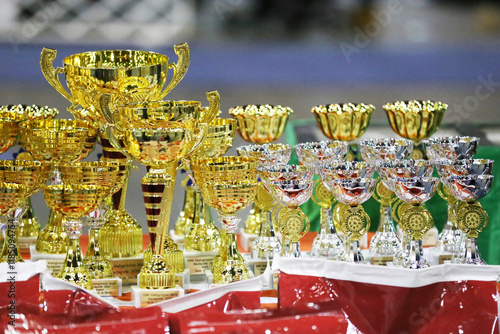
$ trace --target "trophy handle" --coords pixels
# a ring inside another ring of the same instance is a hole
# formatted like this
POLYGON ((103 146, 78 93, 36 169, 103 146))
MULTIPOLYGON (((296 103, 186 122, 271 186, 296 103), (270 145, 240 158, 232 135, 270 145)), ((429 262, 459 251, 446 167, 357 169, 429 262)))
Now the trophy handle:
POLYGON ((203 122, 208 124, 218 117, 220 108, 220 96, 218 92, 219 91, 212 91, 206 93, 207 99, 209 101, 209 105, 206 112, 204 121, 203 122))
POLYGON ((110 108, 111 96, 110 94, 102 94, 99 100, 100 104, 100 108, 102 115, 109 124, 115 124, 113 113, 110 108))
POLYGON ((64 68, 58 67, 57 69, 53 67, 53 62, 56 58, 57 52, 56 50, 47 48, 43 48, 40 58, 40 65, 42 72, 48 83, 52 86, 63 96, 73 104, 70 108, 75 108, 78 104, 74 100, 70 93, 64 89, 59 79, 58 75, 65 72, 64 68))
POLYGON ((169 84, 161 94, 159 98, 161 100, 182 80, 186 73, 190 63, 190 52, 189 47, 187 43, 176 45, 174 47, 175 52, 178 56, 178 60, 177 64, 171 62, 168 66, 169 69, 173 69, 174 73, 172 78, 169 84))
POLYGON ((114 124, 106 124, 105 127, 104 131, 106 134, 107 138, 112 146, 125 156, 127 160, 127 163, 131 163, 135 159, 125 151, 121 145, 120 142, 115 133, 116 128, 115 128, 114 124))

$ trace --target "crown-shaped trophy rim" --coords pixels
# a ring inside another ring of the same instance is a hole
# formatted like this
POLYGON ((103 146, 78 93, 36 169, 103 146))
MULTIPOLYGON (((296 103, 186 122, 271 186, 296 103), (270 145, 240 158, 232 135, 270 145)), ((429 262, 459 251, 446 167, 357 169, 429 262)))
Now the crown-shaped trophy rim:
POLYGON ((50 118, 56 116, 59 112, 57 108, 50 107, 46 106, 42 106, 34 104, 30 105, 20 104, 4 105, 0 106, 0 118, 1 122, 10 121, 19 122, 27 120, 34 120, 42 118, 50 118), (9 114, 10 115, 14 116, 9 118, 9 114))
POLYGON ((164 64, 168 65, 169 57, 159 53, 150 51, 127 49, 109 49, 105 50, 86 51, 74 54, 68 56, 63 59, 64 66, 93 70, 99 69, 100 70, 120 70, 136 68, 145 68, 164 64), (115 59, 117 54, 129 55, 131 57, 135 56, 136 57, 140 54, 148 55, 152 58, 150 63, 137 63, 141 65, 123 66, 119 67, 109 66, 88 66, 92 62, 88 61, 83 65, 79 65, 75 64, 79 58, 88 57, 92 58, 101 57, 109 58, 112 54, 115 59))
POLYGON ((312 107, 311 112, 314 113, 323 113, 321 114, 332 113, 340 114, 343 113, 355 113, 353 112, 367 113, 371 114, 376 108, 374 105, 365 103, 353 103, 347 102, 345 103, 334 103, 317 105, 312 107))
POLYGON ((397 100, 399 101, 390 102, 383 105, 383 107, 387 112, 391 112, 398 111, 405 113, 411 113, 434 112, 444 112, 448 108, 447 104, 439 101, 425 100, 397 100))
POLYGON ((260 116, 258 117, 265 116, 269 117, 278 116, 288 116, 294 112, 290 107, 280 105, 268 104, 249 104, 247 105, 236 106, 229 109, 229 114, 235 116, 260 116))

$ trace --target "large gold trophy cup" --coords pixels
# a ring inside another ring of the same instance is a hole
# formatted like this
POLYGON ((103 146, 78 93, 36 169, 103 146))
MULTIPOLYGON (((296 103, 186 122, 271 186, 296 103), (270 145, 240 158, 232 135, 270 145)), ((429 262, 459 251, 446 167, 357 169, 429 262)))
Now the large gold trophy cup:
POLYGON ((182 253, 168 235, 169 222, 177 169, 180 160, 195 150, 200 144, 206 134, 206 123, 212 121, 219 109, 219 96, 217 92, 212 92, 207 94, 211 103, 208 108, 201 107, 198 101, 156 101, 126 104, 118 107, 114 110, 110 109, 110 96, 104 96, 101 100, 103 112, 113 121, 115 126, 109 126, 107 136, 115 147, 142 164, 146 165, 150 169, 141 181, 146 210, 152 253, 152 261, 146 261, 140 273, 139 288, 161 289, 174 287, 175 273, 178 267, 183 267, 183 258, 182 253))

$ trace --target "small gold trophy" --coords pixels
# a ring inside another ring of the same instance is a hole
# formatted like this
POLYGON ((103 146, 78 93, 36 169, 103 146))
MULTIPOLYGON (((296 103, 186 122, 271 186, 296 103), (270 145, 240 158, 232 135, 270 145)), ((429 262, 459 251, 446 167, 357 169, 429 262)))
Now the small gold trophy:
POLYGON ((98 185, 78 184, 53 184, 44 186, 44 193, 47 204, 51 209, 57 212, 66 218, 64 225, 69 238, 69 245, 63 267, 57 277, 64 280, 78 285, 89 290, 93 288, 92 279, 87 267, 83 265, 82 254, 80 246, 80 238, 83 227, 82 217, 88 214, 96 209, 103 198, 105 191, 103 187, 98 185))
MULTIPOLYGON (((291 108, 278 105, 247 105, 231 108, 229 111, 233 118, 237 120, 238 126, 237 128, 240 135, 244 140, 257 144, 265 144, 270 143, 278 139, 282 134, 286 126, 289 116, 293 111, 291 108)), ((252 205, 250 213, 245 222, 244 231, 246 234, 257 235, 259 232, 261 224, 260 220, 261 214, 259 208, 252 205)))
POLYGON ((408 101, 397 101, 392 103, 388 103, 383 106, 387 114, 392 129, 399 135, 414 142, 414 149, 412 155, 412 159, 421 159, 425 157, 425 151, 419 146, 421 141, 433 135, 440 126, 444 113, 449 105, 439 102, 420 100, 410 100, 408 101))
MULTIPOLYGON (((340 104, 319 105, 312 108, 312 112, 315 116, 318 124, 324 135, 333 140, 337 140, 350 142, 355 140, 362 136, 368 127, 372 114, 375 109, 374 105, 361 103, 357 104, 353 103, 338 103, 340 104)), ((355 160, 357 150, 354 145, 350 145, 350 149, 347 158, 349 160, 355 160)))
POLYGON ((213 273, 213 284, 225 284, 250 278, 248 267, 238 249, 236 238, 237 224, 241 220, 236 213, 252 203, 255 197, 258 183, 257 178, 257 172, 258 160, 254 158, 232 156, 198 160, 192 167, 194 177, 202 192, 203 197, 206 203, 217 211, 225 234, 218 256, 214 260, 212 273, 213 273))
MULTIPOLYGON (((47 174, 49 169, 49 165, 44 163, 33 161, 22 161, 0 160, 0 182, 4 182, 6 184, 13 183, 22 185, 25 188, 22 193, 22 199, 24 200, 28 198, 39 190, 47 178, 47 174)), ((28 207, 25 202, 23 203, 11 208, 12 209, 9 213, 11 221, 9 221, 7 235, 10 236, 16 235, 14 239, 15 243, 11 244, 5 244, 1 256, 0 261, 7 261, 9 252, 9 248, 16 248, 18 251, 20 262, 23 262, 19 251, 18 239, 20 220, 28 207)))
MULTIPOLYGON (((35 159, 47 163, 51 165, 51 171, 49 174, 49 179, 51 183, 57 183, 60 178, 58 166, 70 164, 80 160, 87 156, 93 148, 96 140, 97 130, 92 125, 85 121, 58 119, 46 120, 25 121, 20 123, 20 143, 35 159)), ((49 217, 49 221, 40 233, 37 240, 36 248, 36 252, 47 254, 65 254, 68 246, 68 240, 66 232, 63 226, 63 217, 59 212, 51 210, 49 217)))
MULTIPOLYGON (((108 209, 105 204, 101 201, 97 207, 90 213, 88 221, 90 226, 89 233, 89 244, 85 258, 83 260, 83 265, 88 269, 91 280, 92 279, 98 293, 104 295, 119 295, 121 288, 121 280, 114 278, 112 265, 106 257, 102 256, 100 251, 99 232, 105 221, 104 216, 108 209)), ((102 188, 102 198, 108 197, 119 189, 123 184, 125 176, 125 171, 119 163, 112 161, 91 161, 89 162, 76 162, 70 165, 60 166, 59 168, 62 184, 98 186, 102 188)))

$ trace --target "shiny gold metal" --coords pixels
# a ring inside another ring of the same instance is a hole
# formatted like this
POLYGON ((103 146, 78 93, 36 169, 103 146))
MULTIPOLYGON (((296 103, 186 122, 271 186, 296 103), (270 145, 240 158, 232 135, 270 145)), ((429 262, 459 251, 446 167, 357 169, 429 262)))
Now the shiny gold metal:
POLYGON ((100 248, 104 256, 115 258, 138 257, 143 251, 142 227, 138 223, 125 208, 129 177, 132 165, 121 151, 112 146, 105 133, 103 131, 100 135, 100 139, 103 150, 103 157, 105 161, 114 161, 120 163, 125 174, 122 188, 112 195, 112 206, 106 217, 106 221, 100 232, 100 248))
MULTIPOLYGON (((186 251, 198 251, 202 252, 213 251, 218 251, 221 243, 221 235, 219 230, 214 224, 211 216, 209 207, 204 203, 199 186, 195 184, 194 207, 193 219, 189 223, 185 236, 184 247, 186 251)), ((191 162, 196 161, 202 158, 211 158, 218 157, 224 154, 232 145, 235 134, 236 121, 232 119, 216 119, 207 125, 207 135, 197 149, 186 158, 191 162)))
POLYGON ((92 277, 87 267, 83 265, 82 254, 80 246, 80 236, 83 228, 82 217, 89 214, 97 208, 105 193, 105 188, 97 185, 79 184, 62 184, 58 185, 44 185, 44 193, 47 204, 51 209, 66 217, 65 227, 69 237, 70 243, 63 266, 57 277, 88 289, 92 289, 92 277))
POLYGON ((11 230, 16 229, 16 231, 9 231, 9 233, 16 233, 15 245, 10 245, 4 244, 4 248, 2 254, 2 260, 6 260, 7 255, 9 251, 8 247, 14 247, 18 249, 17 238, 19 231, 17 230, 20 224, 21 219, 28 207, 25 203, 28 198, 39 190, 47 178, 47 176, 49 169, 49 165, 45 163, 34 161, 10 160, 0 160, 0 181, 10 183, 19 184, 24 186, 23 195, 21 202, 17 207, 10 208, 15 211, 15 216, 11 218, 9 225, 11 230))
POLYGON ((35 105, 5 105, 0 107, 0 153, 3 153, 15 143, 19 135, 19 128, 18 123, 25 120, 32 120, 44 118, 51 118, 59 112, 55 108, 43 107, 35 105))
POLYGON ((247 105, 235 107, 230 109, 229 112, 238 122, 238 131, 242 138, 248 141, 258 144, 263 144, 271 142, 278 139, 283 132, 289 116, 293 111, 291 108, 277 105, 247 105))
POLYGON ((181 81, 187 71, 190 61, 189 46, 186 43, 174 46, 175 53, 179 56, 177 64, 170 62, 167 56, 153 52, 129 50, 106 50, 87 52, 72 55, 63 59, 64 67, 54 68, 53 62, 57 54, 56 50, 44 48, 41 53, 40 64, 42 72, 48 82, 62 95, 73 104, 67 109, 73 113, 76 118, 89 120, 104 125, 106 120, 100 109, 100 99, 102 94, 111 94, 116 105, 133 102, 161 100, 181 81), (64 73, 70 92, 65 89, 59 79, 59 73, 64 73), (170 81, 163 90, 171 71, 173 71, 170 81), (82 106, 84 110, 77 110, 78 105, 82 106))
POLYGON ((324 135, 333 140, 351 141, 356 139, 363 135, 369 124, 372 112, 376 109, 373 105, 361 103, 360 104, 348 103, 340 104, 319 105, 312 108, 312 112, 315 116, 319 126, 324 135))
POLYGON ((22 184, 9 182, 0 182, 0 215, 7 217, 8 219, 5 239, 0 257, 0 262, 7 262, 11 264, 18 262, 24 262, 24 261, 19 250, 18 239, 18 234, 17 227, 20 219, 26 209, 21 206, 23 199, 27 197, 28 187, 22 184))
POLYGON ((422 140, 430 137, 440 126, 444 113, 449 105, 444 103, 426 100, 410 100, 408 101, 398 101, 391 103, 386 103, 383 107, 386 111, 391 127, 397 134, 414 142, 414 149, 412 155, 412 159, 421 159, 425 157, 424 150, 416 147, 422 140))
POLYGON ((238 250, 236 242, 236 231, 238 223, 241 219, 235 214, 248 205, 255 199, 257 187, 257 170, 258 160, 254 158, 230 156, 198 160, 192 167, 195 180, 201 189, 202 195, 206 203, 217 211, 227 238, 224 247, 219 248, 218 261, 214 261, 213 273, 214 277, 214 284, 224 284, 242 280, 249 278, 249 271, 243 258, 238 250))
MULTIPOLYGON (((53 171, 50 176, 52 182, 58 182, 59 178, 57 168, 58 166, 70 164, 86 157, 95 146, 97 131, 90 123, 84 121, 61 119, 48 119, 44 120, 34 120, 24 121, 19 124, 20 128, 20 144, 37 160, 51 164, 53 171)), ((62 224, 64 218, 60 214, 51 212, 49 216, 49 221, 39 235, 37 241, 36 250, 41 253, 58 254, 62 254, 66 253, 68 240, 62 224)))
MULTIPOLYGON (((118 162, 114 161, 92 161, 88 162, 76 162, 70 165, 60 166, 59 168, 62 184, 95 185, 102 187, 103 197, 108 197, 120 189, 123 185, 126 174, 124 166, 118 162)), ((105 222, 105 218, 108 208, 102 201, 97 208, 90 213, 89 220, 90 229, 89 232, 89 244, 85 258, 83 260, 83 264, 88 268, 91 278, 109 278, 114 277, 112 266, 109 260, 100 253, 99 232, 105 222)))
POLYGON ((187 230, 191 224, 195 216, 194 212, 195 208, 195 188, 192 184, 188 184, 189 178, 187 178, 182 182, 185 189, 185 195, 184 200, 183 207, 175 224, 174 229, 174 234, 181 237, 185 236, 187 230))

